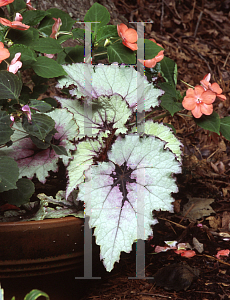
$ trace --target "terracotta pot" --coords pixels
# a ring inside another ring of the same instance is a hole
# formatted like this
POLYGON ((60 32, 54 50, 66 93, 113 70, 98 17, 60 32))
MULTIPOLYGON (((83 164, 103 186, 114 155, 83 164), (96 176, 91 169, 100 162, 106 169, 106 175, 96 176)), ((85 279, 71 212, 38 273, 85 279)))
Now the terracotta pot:
POLYGON ((73 217, 64 217, 66 218, 54 219, 47 219, 39 221, 17 222, 10 222, 0 223, 0 278, 19 277, 41 275, 65 271, 78 268, 82 270, 84 263, 84 220, 73 217))

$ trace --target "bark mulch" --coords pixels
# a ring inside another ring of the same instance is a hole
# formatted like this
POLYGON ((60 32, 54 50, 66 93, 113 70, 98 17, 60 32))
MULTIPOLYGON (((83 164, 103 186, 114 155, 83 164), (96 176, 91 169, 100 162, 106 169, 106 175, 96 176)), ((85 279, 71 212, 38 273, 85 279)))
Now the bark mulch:
MULTIPOLYGON (((112 272, 106 275, 104 281, 95 285, 88 295, 84 299, 150 299, 230 299, 230 257, 215 258, 217 251, 230 248, 230 142, 221 136, 209 132, 197 126, 191 118, 175 114, 174 116, 161 119, 160 122, 172 124, 176 129, 177 135, 184 145, 183 152, 183 174, 176 177, 179 187, 179 193, 175 195, 175 213, 156 212, 159 222, 153 229, 153 239, 146 243, 146 269, 145 276, 150 277, 163 267, 183 263, 199 271, 199 276, 195 276, 193 282, 187 290, 175 291, 183 275, 177 273, 164 275, 160 283, 164 283, 171 279, 172 290, 168 291, 161 287, 154 285, 146 279, 127 279, 136 276, 136 256, 135 246, 132 254, 122 254, 121 262, 117 264, 112 272), (196 249, 196 255, 191 258, 186 258, 177 254, 172 250, 155 254, 152 245, 164 246, 167 240, 189 243, 194 248, 196 239, 204 249, 200 254, 196 249), (196 220, 196 215, 191 217, 189 213, 194 206, 190 205, 183 217, 184 205, 194 198, 203 198, 200 202, 211 203, 199 208, 201 214, 200 218, 196 220), (203 227, 196 227, 200 222, 203 227)), ((166 56, 174 60, 178 66, 178 88, 182 94, 188 89, 180 80, 184 81, 194 86, 208 73, 212 73, 212 81, 219 84, 227 98, 226 102, 218 101, 214 104, 214 110, 222 117, 228 116, 230 111, 230 1, 180 0, 160 0, 152 1, 142 0, 132 1, 114 0, 115 5, 121 15, 131 22, 138 21, 153 22, 147 24, 145 28, 146 38, 153 38, 164 47, 166 56)))

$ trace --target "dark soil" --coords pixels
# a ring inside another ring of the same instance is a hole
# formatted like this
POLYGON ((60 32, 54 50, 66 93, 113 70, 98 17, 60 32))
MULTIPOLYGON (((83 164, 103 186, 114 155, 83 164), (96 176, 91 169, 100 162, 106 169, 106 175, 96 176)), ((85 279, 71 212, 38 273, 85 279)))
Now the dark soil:
MULTIPOLYGON (((102 271, 95 270, 95 276, 101 276, 103 279, 89 281, 87 290, 83 284, 79 289, 80 298, 71 296, 64 300, 85 299, 140 299, 144 300, 153 299, 203 299, 230 299, 230 257, 222 257, 218 260, 215 256, 219 250, 230 249, 230 142, 216 134, 211 134, 195 125, 192 119, 177 115, 159 120, 171 124, 176 128, 177 135, 184 145, 183 174, 177 176, 179 191, 175 196, 175 213, 161 212, 154 212, 160 222, 153 229, 153 239, 146 243, 146 262, 145 277, 151 277, 162 267, 185 262, 192 268, 199 270, 199 276, 195 278, 187 290, 166 290, 162 287, 155 286, 147 279, 131 279, 127 277, 136 277, 136 255, 135 244, 130 254, 122 253, 120 264, 116 263, 113 271, 109 273, 102 271), (194 237, 203 245, 204 249, 200 254, 196 249, 196 255, 191 258, 187 258, 177 254, 172 250, 154 254, 154 245, 165 246, 164 241, 174 241, 188 243, 194 247, 194 237), (189 201, 189 197, 210 198, 214 199, 211 205, 215 213, 204 215, 198 220, 193 220, 186 215, 182 216, 183 207, 189 201), (204 227, 197 227, 200 223, 204 227)), ((194 86, 208 73, 212 73, 212 80, 219 84, 227 98, 226 102, 216 101, 214 108, 221 117, 228 116, 230 111, 230 1, 186 0, 131 0, 127 1, 119 0, 97 2, 105 4, 112 14, 112 23, 122 22, 127 24, 134 21, 149 21, 153 22, 146 25, 146 38, 153 38, 164 47, 166 56, 174 60, 178 66, 178 87, 182 93, 186 91, 186 87, 180 80, 184 81, 194 86)), ((69 1, 67 6, 66 1, 56 0, 56 7, 72 13, 73 17, 81 19, 93 1, 79 1, 69 1)), ((54 1, 41 2, 37 4, 39 8, 47 9, 54 6, 54 1)), ((51 97, 55 91, 53 87, 49 91, 51 97)))

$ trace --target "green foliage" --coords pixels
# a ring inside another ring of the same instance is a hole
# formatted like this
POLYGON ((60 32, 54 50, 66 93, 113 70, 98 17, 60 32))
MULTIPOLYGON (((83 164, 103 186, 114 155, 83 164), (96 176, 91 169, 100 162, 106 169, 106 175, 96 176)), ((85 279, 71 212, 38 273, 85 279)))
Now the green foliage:
POLYGON ((59 53, 63 50, 61 46, 57 40, 49 37, 48 36, 45 40, 45 44, 44 42, 44 38, 40 38, 36 41, 35 41, 31 47, 32 48, 37 51, 42 52, 40 53, 54 54, 59 53))
POLYGON ((127 64, 132 65, 136 64, 136 56, 134 52, 126 47, 121 43, 115 43, 117 44, 112 44, 107 47, 107 52, 108 58, 110 63, 114 62, 123 63, 127 64))
POLYGON ((49 15, 45 16, 45 17, 40 23, 38 27, 39 31, 40 31, 46 35, 49 36, 52 32, 52 27, 54 23, 53 17, 57 19, 61 17, 62 23, 60 30, 63 31, 70 31, 72 27, 75 22, 66 12, 63 12, 63 11, 56 8, 51 8, 46 11, 49 15))
POLYGON ((108 38, 114 37, 117 38, 119 37, 117 31, 117 27, 114 25, 106 25, 108 26, 104 26, 100 28, 99 29, 97 33, 96 40, 96 42, 99 42, 104 40, 108 38))
POLYGON ((60 64, 60 65, 81 62, 84 60, 84 46, 77 45, 74 47, 67 47, 60 53, 57 56, 56 62, 60 64))
POLYGON ((3 199, 9 203, 10 204, 15 205, 19 207, 23 204, 27 203, 28 202, 35 191, 35 189, 34 185, 32 181, 26 178, 20 178, 16 183, 16 189, 11 189, 6 192, 3 193, 3 199))
POLYGON ((12 3, 12 4, 15 11, 19 11, 26 8, 26 2, 23 0, 17 0, 12 3))
POLYGON ((6 99, 10 98, 13 99, 18 99, 22 86, 22 82, 19 78, 19 77, 7 71, 2 70, 1 72, 0 70, 0 99, 6 99))
POLYGON ((144 57, 139 57, 139 59, 144 59, 146 60, 151 59, 157 55, 160 51, 164 50, 163 48, 159 46, 155 43, 154 42, 147 39, 143 39, 139 38, 138 41, 139 42, 138 45, 139 46, 138 49, 139 50, 144 53, 144 57))
POLYGON ((49 111, 52 110, 52 106, 48 103, 45 102, 43 98, 43 101, 37 100, 30 100, 30 107, 33 108, 37 109, 39 111, 44 113, 49 111))
POLYGON ((176 86, 177 82, 177 67, 176 63, 172 60, 166 57, 164 57, 160 62, 160 70, 161 74, 165 80, 167 82, 173 86, 176 86))
POLYGON ((39 34, 37 30, 34 28, 30 27, 29 29, 24 31, 20 31, 15 29, 11 29, 8 34, 7 37, 8 38, 14 42, 14 44, 21 44, 26 46, 30 46, 39 38, 39 34))
POLYGON ((24 130, 29 134, 36 137, 41 140, 44 140, 47 135, 53 129, 55 124, 54 120, 50 117, 44 114, 34 114, 31 121, 32 122, 28 121, 27 117, 24 116, 22 125, 23 125, 24 130))
POLYGON ((165 91, 164 95, 161 98, 161 106, 168 111, 169 111, 172 116, 177 112, 183 110, 183 107, 181 103, 179 102, 178 101, 178 95, 175 86, 169 83, 170 82, 167 82, 163 83, 159 83, 160 88, 165 91))
POLYGON ((25 296, 24 300, 34 300, 38 299, 41 295, 42 296, 46 298, 46 300, 49 300, 50 299, 48 295, 46 293, 39 290, 33 289, 35 290, 33 290, 25 296))
POLYGON ((23 19, 23 23, 27 25, 33 26, 38 24, 45 16, 49 15, 49 13, 44 11, 36 10, 31 10, 29 11, 25 11, 22 15, 23 19))
POLYGON ((16 183, 18 179, 19 174, 19 170, 17 164, 14 160, 13 158, 5 156, 1 157, 0 158, 0 192, 2 192, 17 188, 16 183))
POLYGON ((63 146, 57 146, 53 144, 51 145, 56 154, 61 155, 69 156, 68 155, 68 154, 66 150, 63 146))
POLYGON ((10 124, 13 122, 10 120, 10 116, 4 111, 0 111, 0 127, 1 131, 0 138, 0 145, 7 143, 9 140, 10 142, 10 137, 13 133, 13 131, 10 126, 10 124))
POLYGON ((110 15, 108 11, 105 7, 100 4, 96 2, 93 5, 88 11, 85 16, 84 21, 85 22, 96 22, 91 24, 91 29, 94 33, 94 37, 97 33, 98 29, 105 25, 109 23, 110 19, 110 15))
POLYGON ((85 30, 83 29, 78 28, 74 28, 72 31, 73 37, 76 39, 80 39, 84 40, 85 32, 85 30))
POLYGON ((14 57, 16 53, 21 53, 21 62, 23 62, 23 67, 25 67, 25 63, 27 65, 33 63, 31 62, 36 61, 36 56, 37 58, 35 51, 34 51, 29 47, 25 45, 19 44, 15 44, 11 46, 9 50, 11 55, 10 54, 10 59, 11 61, 14 57))
POLYGON ((222 118, 220 120, 220 131, 223 136, 228 140, 230 141, 230 116, 222 118))
POLYGON ((219 115, 215 112, 214 112, 210 115, 202 115, 201 118, 194 118, 195 123, 202 128, 216 133, 219 135, 220 133, 220 120, 219 115))
POLYGON ((33 62, 32 65, 33 68, 37 75, 38 75, 45 78, 49 78, 58 77, 62 75, 65 75, 65 72, 61 65, 60 66, 57 62, 50 58, 43 56, 41 56, 37 58, 36 62, 33 62))
MULTIPOLYGON (((48 295, 46 293, 36 289, 34 289, 25 296, 24 300, 35 300, 42 296, 46 298, 46 300, 49 300, 50 299, 48 295)), ((10 300, 18 300, 14 298, 16 297, 14 297, 10 300)))

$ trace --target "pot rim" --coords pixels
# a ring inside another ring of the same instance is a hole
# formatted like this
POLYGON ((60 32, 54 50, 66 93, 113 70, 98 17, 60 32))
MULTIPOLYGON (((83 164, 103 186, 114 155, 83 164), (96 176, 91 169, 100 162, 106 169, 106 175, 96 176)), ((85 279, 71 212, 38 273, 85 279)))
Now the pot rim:
POLYGON ((66 223, 78 223, 79 225, 83 223, 85 219, 83 218, 76 217, 72 216, 69 216, 65 217, 49 219, 38 220, 26 221, 8 222, 0 222, 0 229, 5 227, 14 226, 24 226, 33 225, 37 226, 46 224, 47 225, 51 225, 51 226, 57 223, 61 223, 59 224, 66 223))

